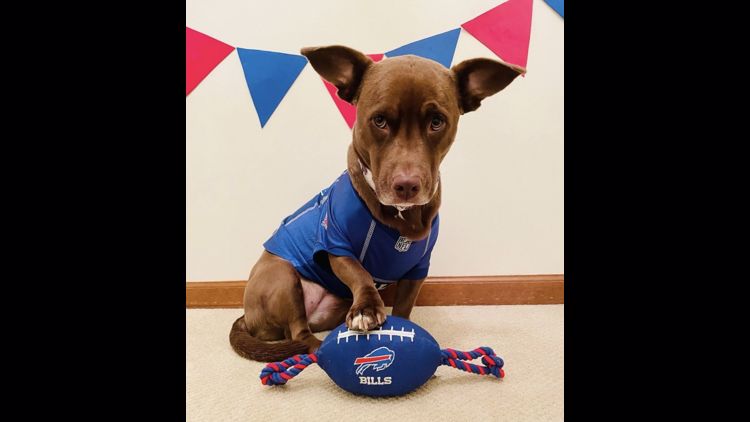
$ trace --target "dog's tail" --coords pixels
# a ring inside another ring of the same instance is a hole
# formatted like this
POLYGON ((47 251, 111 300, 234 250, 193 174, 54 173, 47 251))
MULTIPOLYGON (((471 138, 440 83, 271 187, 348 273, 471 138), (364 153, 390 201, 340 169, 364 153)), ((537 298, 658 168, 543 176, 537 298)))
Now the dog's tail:
POLYGON ((294 355, 308 353, 308 346, 304 343, 292 340, 285 340, 277 342, 265 342, 254 337, 248 332, 243 315, 234 322, 229 337, 232 348, 241 356, 248 359, 264 362, 274 362, 284 360, 294 355))

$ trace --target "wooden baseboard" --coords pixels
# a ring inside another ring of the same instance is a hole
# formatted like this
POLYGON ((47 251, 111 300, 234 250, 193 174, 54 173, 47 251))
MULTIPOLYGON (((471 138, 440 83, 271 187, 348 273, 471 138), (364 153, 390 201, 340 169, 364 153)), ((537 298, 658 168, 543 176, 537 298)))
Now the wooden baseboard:
MULTIPOLYGON (((546 275, 430 277, 425 282, 417 299, 416 306, 471 305, 559 304, 564 303, 564 274, 559 274, 546 275)), ((186 308, 241 308, 246 281, 219 281, 215 282, 186 282, 186 308)), ((386 306, 392 306, 396 286, 392 286, 380 292, 386 306)))

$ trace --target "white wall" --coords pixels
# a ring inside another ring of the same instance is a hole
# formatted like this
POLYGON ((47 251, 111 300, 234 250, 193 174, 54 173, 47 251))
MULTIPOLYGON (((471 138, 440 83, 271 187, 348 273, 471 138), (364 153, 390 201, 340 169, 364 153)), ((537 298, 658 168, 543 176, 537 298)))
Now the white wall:
MULTIPOLYGON (((187 138, 187 280, 192 281, 245 280, 263 245, 281 220, 322 188, 329 185, 345 167, 345 154, 352 135, 317 75, 308 63, 263 130, 254 110, 237 54, 233 52, 186 98, 187 138)), ((528 63, 528 74, 482 104, 481 109, 461 117, 456 142, 442 165, 443 197, 440 238, 432 257, 431 275, 494 275, 563 273, 563 90, 564 20, 541 0, 535 0, 528 63)), ((293 53, 305 46, 344 44, 367 53, 381 53, 419 39, 450 30, 503 2, 496 0, 395 0, 361 1, 329 0, 303 1, 187 0, 187 26, 234 46, 293 53)), ((473 57, 497 57, 462 29, 453 63, 473 57)))

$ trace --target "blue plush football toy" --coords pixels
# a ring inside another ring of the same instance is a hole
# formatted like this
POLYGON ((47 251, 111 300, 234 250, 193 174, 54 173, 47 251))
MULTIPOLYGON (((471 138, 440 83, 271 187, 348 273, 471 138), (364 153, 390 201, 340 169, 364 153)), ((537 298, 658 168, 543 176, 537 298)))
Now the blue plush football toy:
POLYGON ((388 316, 386 322, 379 329, 365 332, 348 330, 345 324, 340 325, 327 336, 316 353, 297 355, 280 362, 270 363, 261 371, 260 378, 263 385, 275 385, 284 384, 312 363, 316 361, 338 386, 349 392, 370 396, 393 396, 405 394, 423 385, 435 372, 439 365, 448 365, 461 370, 481 375, 492 375, 498 378, 504 378, 503 361, 490 347, 482 347, 466 352, 447 348, 441 350, 436 340, 425 330, 413 322, 398 317, 388 316), (466 362, 480 357, 484 366, 476 365, 466 362))

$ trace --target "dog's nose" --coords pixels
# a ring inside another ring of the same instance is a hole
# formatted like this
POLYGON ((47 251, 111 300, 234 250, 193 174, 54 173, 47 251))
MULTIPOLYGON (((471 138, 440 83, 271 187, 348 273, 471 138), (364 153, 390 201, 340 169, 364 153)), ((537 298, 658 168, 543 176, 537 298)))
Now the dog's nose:
POLYGON ((406 201, 415 196, 419 191, 419 178, 415 177, 399 176, 394 179, 393 188, 399 198, 406 201))

